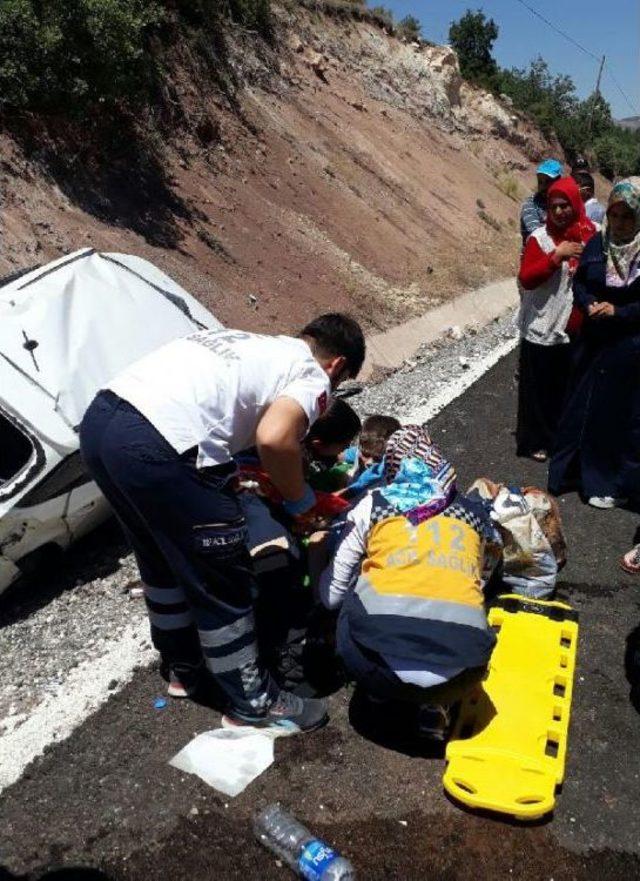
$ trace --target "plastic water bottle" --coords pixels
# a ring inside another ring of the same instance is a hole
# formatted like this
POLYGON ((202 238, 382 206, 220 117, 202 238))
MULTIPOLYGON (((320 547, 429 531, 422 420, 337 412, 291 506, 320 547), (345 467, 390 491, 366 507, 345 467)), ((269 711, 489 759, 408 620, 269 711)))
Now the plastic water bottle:
POLYGON ((254 830, 258 840, 281 859, 305 881, 355 881, 355 872, 351 864, 325 843, 312 835, 308 830, 278 804, 272 804, 255 816, 254 823, 254 830))

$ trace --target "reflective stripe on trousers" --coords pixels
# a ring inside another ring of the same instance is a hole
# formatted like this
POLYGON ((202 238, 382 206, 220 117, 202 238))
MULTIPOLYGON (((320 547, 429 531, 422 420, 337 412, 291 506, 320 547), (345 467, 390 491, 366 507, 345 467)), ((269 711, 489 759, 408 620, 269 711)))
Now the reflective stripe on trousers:
POLYGON ((183 590, 179 587, 160 588, 145 584, 144 593, 149 619, 152 625, 160 630, 169 631, 191 626, 195 621, 183 590))

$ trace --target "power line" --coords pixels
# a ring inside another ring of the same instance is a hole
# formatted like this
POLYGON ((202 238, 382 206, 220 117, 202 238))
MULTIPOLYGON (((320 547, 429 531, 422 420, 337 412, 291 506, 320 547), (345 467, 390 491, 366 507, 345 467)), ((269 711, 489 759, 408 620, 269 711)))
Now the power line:
MULTIPOLYGON (((557 26, 524 0, 517 0, 520 4, 549 27, 568 41, 589 57, 599 62, 602 58, 581 44, 565 31, 557 26)), ((609 64, 607 64, 606 69, 611 79, 627 104, 635 114, 638 114, 638 110, 627 96, 617 80, 609 64)))
POLYGON ((636 106, 632 102, 622 88, 619 83, 608 64, 606 66, 606 70, 609 76, 625 101, 634 114, 640 115, 636 106))
POLYGON ((556 32, 562 36, 587 55, 599 62, 601 58, 578 42, 570 35, 555 25, 534 8, 523 0, 517 0, 520 4, 531 12, 535 16, 541 20, 556 32))

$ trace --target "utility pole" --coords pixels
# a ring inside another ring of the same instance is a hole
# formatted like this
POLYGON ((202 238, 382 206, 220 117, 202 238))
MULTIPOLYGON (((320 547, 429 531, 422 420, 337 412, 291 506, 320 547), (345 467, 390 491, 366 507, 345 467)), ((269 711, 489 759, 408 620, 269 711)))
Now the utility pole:
POLYGON ((597 100, 600 96, 600 85, 605 63, 606 56, 603 54, 600 64, 596 84, 589 116, 588 127, 588 133, 591 135, 594 112, 597 100))
POLYGON ((605 63, 606 56, 603 54, 600 65, 597 78, 595 90, 595 95, 598 96, 600 95, 600 85, 603 71, 605 63))

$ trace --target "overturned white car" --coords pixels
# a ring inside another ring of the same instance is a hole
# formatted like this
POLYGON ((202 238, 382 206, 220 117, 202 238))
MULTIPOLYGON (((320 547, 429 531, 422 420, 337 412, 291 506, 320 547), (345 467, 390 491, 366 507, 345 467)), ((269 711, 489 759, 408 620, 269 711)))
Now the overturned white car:
POLYGON ((79 450, 77 428, 95 393, 125 366, 162 344, 198 329, 222 327, 215 317, 177 284, 147 261, 129 255, 100 253, 88 248, 9 280, 0 286, 0 593, 53 547, 64 548, 104 520, 110 509, 84 469, 79 450))

